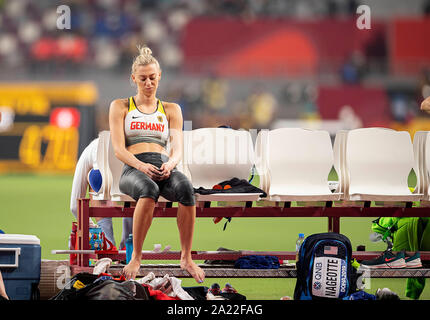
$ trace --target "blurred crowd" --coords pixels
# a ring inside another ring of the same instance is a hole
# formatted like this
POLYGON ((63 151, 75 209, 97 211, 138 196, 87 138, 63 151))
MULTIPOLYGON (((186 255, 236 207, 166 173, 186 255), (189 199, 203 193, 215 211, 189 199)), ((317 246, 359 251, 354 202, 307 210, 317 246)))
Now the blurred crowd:
POLYGON ((0 5, 0 22, 1 26, 0 41, 0 49, 1 65, 11 69, 29 68, 33 71, 42 72, 78 72, 90 67, 118 71, 125 67, 129 68, 130 61, 136 54, 136 45, 144 43, 152 47, 156 53, 162 53, 161 59, 166 67, 177 66, 180 61, 180 53, 176 44, 177 32, 187 20, 187 13, 181 9, 172 8, 165 14, 155 9, 156 1, 124 1, 120 0, 74 1, 64 1, 58 5, 67 5, 70 9, 70 29, 58 33, 57 22, 61 12, 57 12, 57 4, 53 6, 52 1, 46 0, 35 1, 23 0, 16 1, 2 1, 0 5))
MULTIPOLYGON (((65 68, 67 72, 78 71, 89 66, 103 69, 128 70, 130 60, 136 53, 136 44, 144 43, 153 48, 165 68, 180 68, 182 57, 180 45, 180 33, 185 24, 192 18, 198 16, 222 16, 231 15, 241 19, 252 19, 256 17, 292 17, 298 19, 354 16, 360 2, 356 0, 341 1, 337 0, 222 0, 218 1, 204 0, 89 0, 66 0, 54 6, 51 0, 32 1, 28 0, 0 0, 0 66, 11 68, 29 68, 36 67, 40 71, 50 71, 65 68), (69 5, 71 16, 71 29, 66 32, 57 32, 57 20, 60 13, 56 8, 61 5, 69 5)), ((424 13, 430 10, 430 2, 426 0, 421 6, 424 13)))
POLYGON ((138 1, 128 0, 65 0, 55 6, 51 0, 32 1, 28 0, 1 0, 0 5, 0 66, 11 69, 34 68, 39 72, 75 72, 90 67, 120 71, 128 71, 130 59, 136 55, 136 45, 143 43, 151 47, 160 60, 164 68, 171 69, 180 68, 182 57, 180 45, 180 32, 189 19, 196 16, 233 15, 246 20, 257 16, 286 17, 292 16, 299 18, 355 14, 358 1, 314 0, 297 1, 271 0, 223 0, 219 1, 203 0, 142 0, 138 1), (61 12, 56 10, 59 5, 69 5, 71 16, 71 28, 65 32, 58 32, 57 20, 61 12))
MULTIPOLYGON (((180 41, 183 28, 192 18, 202 16, 233 16, 246 21, 259 17, 293 17, 297 19, 322 18, 343 18, 355 15, 358 5, 369 1, 345 0, 191 0, 64 0, 55 4, 50 0, 0 0, 0 66, 4 72, 22 72, 44 74, 78 74, 84 72, 108 71, 126 77, 130 70, 131 62, 137 53, 136 45, 147 44, 159 60, 164 72, 179 75, 182 71, 183 54, 180 41), (71 16, 71 29, 59 33, 57 24, 59 15, 56 8, 61 5, 69 5, 71 16)), ((275 117, 311 116, 316 114, 316 86, 312 83, 296 85, 282 81, 277 88, 262 85, 254 82, 244 89, 241 96, 231 94, 235 89, 228 80, 209 74, 199 75, 197 82, 193 85, 179 79, 176 85, 170 85, 164 89, 165 99, 179 102, 184 110, 184 118, 194 121, 194 126, 227 124, 233 127, 252 128, 268 127, 275 117), (298 107, 300 112, 293 113, 298 107)), ((336 75, 345 84, 359 84, 368 72, 368 66, 360 53, 353 53, 336 75)), ((392 106, 393 118, 403 122, 410 116, 412 108, 403 95, 394 95, 392 106)), ((420 14, 430 14, 430 0, 416 0, 407 6, 418 8, 420 14)), ((423 71, 420 87, 422 95, 430 95, 429 71, 423 71)), ((396 1, 391 10, 401 10, 404 6, 401 1, 396 1)), ((390 11, 386 0, 380 0, 380 7, 390 11)))

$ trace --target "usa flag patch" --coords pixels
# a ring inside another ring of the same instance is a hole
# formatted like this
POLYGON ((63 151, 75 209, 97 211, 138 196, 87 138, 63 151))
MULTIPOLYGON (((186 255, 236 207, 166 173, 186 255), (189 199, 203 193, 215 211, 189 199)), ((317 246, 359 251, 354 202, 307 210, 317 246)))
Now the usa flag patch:
POLYGON ((338 247, 334 246, 324 246, 324 254, 329 255, 337 255, 338 253, 338 247))

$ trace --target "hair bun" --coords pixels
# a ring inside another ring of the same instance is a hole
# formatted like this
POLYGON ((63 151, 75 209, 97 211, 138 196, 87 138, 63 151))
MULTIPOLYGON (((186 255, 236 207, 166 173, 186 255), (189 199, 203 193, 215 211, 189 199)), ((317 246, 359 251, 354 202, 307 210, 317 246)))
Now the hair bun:
POLYGON ((161 71, 160 65, 156 59, 152 54, 152 50, 148 47, 146 46, 142 46, 138 45, 137 48, 139 52, 139 53, 135 58, 133 62, 132 69, 132 73, 135 73, 138 66, 146 66, 146 65, 154 63, 158 68, 161 71))
POLYGON ((152 55, 152 51, 149 47, 145 46, 144 47, 140 46, 138 46, 139 54, 142 55, 146 56, 150 56, 152 55))

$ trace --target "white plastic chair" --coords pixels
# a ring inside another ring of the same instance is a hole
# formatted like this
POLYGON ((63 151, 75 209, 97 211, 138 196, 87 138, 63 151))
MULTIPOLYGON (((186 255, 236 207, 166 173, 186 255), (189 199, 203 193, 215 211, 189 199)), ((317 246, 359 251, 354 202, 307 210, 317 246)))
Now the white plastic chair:
POLYGON ((423 196, 420 194, 412 194, 408 186, 408 177, 411 170, 415 167, 413 147, 409 133, 404 131, 400 132, 394 130, 383 128, 363 128, 349 131, 346 146, 346 159, 349 175, 349 200, 356 201, 413 201, 418 200, 423 196))
POLYGON ((124 163, 116 157, 111 139, 109 139, 109 143, 108 162, 110 171, 112 178, 112 184, 110 189, 110 193, 112 201, 127 201, 134 202, 135 200, 129 196, 121 192, 119 188, 119 182, 121 175, 123 169, 124 163))
POLYGON ((187 165, 189 154, 186 149, 188 144, 189 134, 190 136, 190 131, 183 131, 183 153, 182 158, 178 164, 176 168, 177 168, 177 170, 181 172, 191 181, 191 175, 190 173, 187 165))
POLYGON ((273 130, 268 133, 268 149, 266 162, 268 166, 270 179, 269 196, 270 200, 275 201, 330 201, 339 200, 341 193, 332 193, 329 188, 328 183, 328 177, 334 162, 331 140, 328 132, 319 130, 307 130, 299 128, 282 128, 273 130))
POLYGON ((108 162, 108 152, 110 137, 110 131, 103 131, 99 133, 99 140, 97 148, 97 158, 96 165, 101 173, 102 179, 102 186, 98 192, 90 192, 94 200, 110 200, 110 193, 109 191, 111 186, 112 180, 112 176, 109 169, 108 162))
POLYGON ((423 199, 428 197, 428 187, 429 181, 427 168, 426 161, 426 143, 428 131, 419 131, 414 134, 413 145, 415 162, 415 166, 414 168, 416 176, 417 184, 414 193, 423 194, 423 199))
MULTIPOLYGON (((254 149, 251 134, 247 131, 239 130, 235 130, 227 128, 202 128, 193 130, 189 134, 187 140, 187 144, 184 149, 186 164, 190 173, 193 186, 196 188, 202 187, 206 189, 212 189, 212 187, 220 182, 236 178, 248 180, 254 161, 254 149)), ((254 201, 258 200, 261 193, 230 193, 203 195, 196 193, 196 201, 254 201)))
POLYGON ((333 146, 334 162, 334 167, 338 175, 338 186, 335 192, 341 193, 343 198, 348 196, 348 186, 349 178, 348 169, 345 157, 346 153, 346 144, 348 132, 347 130, 339 130, 336 134, 333 146))
POLYGON ((258 134, 256 139, 255 150, 255 166, 257 170, 259 177, 259 188, 268 194, 269 190, 269 184, 270 186, 268 167, 266 162, 267 158, 268 135, 269 131, 267 130, 261 130, 258 134))
POLYGON ((421 182, 422 187, 423 191, 423 199, 428 201, 429 199, 430 201, 430 179, 429 175, 430 165, 430 140, 428 136, 429 132, 427 130, 426 132, 421 139, 422 147, 422 153, 421 151, 422 156, 421 161, 422 159, 422 176, 423 182, 421 182))

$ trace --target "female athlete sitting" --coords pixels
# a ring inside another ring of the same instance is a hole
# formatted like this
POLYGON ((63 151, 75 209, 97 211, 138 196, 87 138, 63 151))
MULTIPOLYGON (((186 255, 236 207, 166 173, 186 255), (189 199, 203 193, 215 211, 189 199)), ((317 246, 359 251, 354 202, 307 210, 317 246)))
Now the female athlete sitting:
POLYGON ((187 270, 197 282, 202 283, 205 277, 204 271, 193 262, 191 255, 191 251, 196 212, 193 187, 189 180, 175 168, 182 157, 183 143, 182 127, 183 123, 182 113, 178 104, 160 101, 156 95, 158 86, 161 76, 161 70, 158 61, 152 56, 152 52, 148 47, 139 48, 139 54, 133 62, 131 78, 137 87, 136 95, 127 99, 117 99, 110 104, 109 121, 112 141, 116 157, 125 163, 120 180, 120 190, 137 201, 133 218, 133 252, 131 261, 124 267, 123 273, 127 279, 135 279, 140 267, 142 246, 152 221, 155 204, 160 195, 169 200, 178 202, 177 224, 179 231, 181 247, 181 268, 187 270), (170 155, 166 150, 168 140, 170 144, 170 155))

